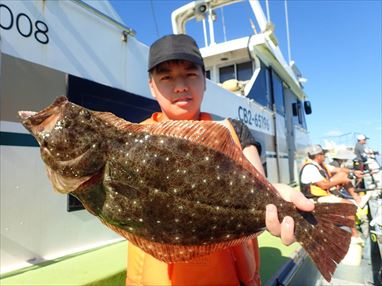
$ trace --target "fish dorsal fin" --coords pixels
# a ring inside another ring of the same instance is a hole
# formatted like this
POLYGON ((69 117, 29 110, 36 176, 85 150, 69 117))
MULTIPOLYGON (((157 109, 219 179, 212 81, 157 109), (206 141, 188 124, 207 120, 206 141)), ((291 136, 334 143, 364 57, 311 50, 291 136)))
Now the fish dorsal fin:
POLYGON ((98 118, 105 122, 106 124, 114 127, 121 130, 128 127, 128 126, 132 125, 132 123, 123 119, 119 117, 118 117, 112 113, 108 112, 100 112, 94 111, 94 115, 98 118))
POLYGON ((207 147, 223 153, 236 161, 241 153, 239 148, 235 143, 228 129, 221 122, 207 121, 192 121, 188 120, 182 121, 165 121, 158 124, 151 125, 149 130, 150 134, 163 135, 187 140, 193 143, 207 147))
POLYGON ((210 148, 222 153, 239 164, 252 173, 259 173, 245 157, 240 147, 235 142, 229 130, 225 125, 226 121, 191 121, 193 120, 175 121, 170 120, 155 124, 150 124, 129 126, 129 130, 139 132, 146 132, 155 135, 162 135, 187 140, 195 144, 201 145, 205 147, 210 148))
POLYGON ((245 156, 241 148, 239 140, 229 120, 217 121, 194 121, 190 120, 180 121, 171 121, 171 120, 155 124, 139 125, 129 126, 129 128, 142 128, 142 132, 147 132, 151 134, 155 134, 175 137, 191 141, 192 142, 215 150, 222 153, 240 165, 254 176, 265 185, 268 189, 274 193, 278 193, 276 190, 267 180, 252 164, 245 156), (231 134, 230 129, 234 132, 231 134), (236 136, 235 140, 233 136, 236 136))

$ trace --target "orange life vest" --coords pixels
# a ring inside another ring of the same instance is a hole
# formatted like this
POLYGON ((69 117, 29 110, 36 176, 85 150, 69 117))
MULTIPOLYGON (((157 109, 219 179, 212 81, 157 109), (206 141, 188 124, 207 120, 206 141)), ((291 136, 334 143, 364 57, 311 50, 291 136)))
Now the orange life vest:
MULTIPOLYGON (((217 285, 238 286, 241 282, 247 285, 256 286, 261 285, 259 270, 259 262, 260 260, 257 237, 239 245, 220 251, 186 262, 168 264, 158 260, 143 251, 129 242, 128 249, 128 263, 127 270, 126 285, 157 285, 164 286, 171 285, 210 286, 217 285)), ((158 112, 152 115, 152 117, 142 122, 142 124, 151 124, 163 121, 162 113, 158 112)), ((239 138, 236 134, 232 125, 227 120, 226 125, 229 129, 236 143, 240 146, 239 138)), ((200 113, 200 120, 212 120, 212 117, 206 113, 200 113)))

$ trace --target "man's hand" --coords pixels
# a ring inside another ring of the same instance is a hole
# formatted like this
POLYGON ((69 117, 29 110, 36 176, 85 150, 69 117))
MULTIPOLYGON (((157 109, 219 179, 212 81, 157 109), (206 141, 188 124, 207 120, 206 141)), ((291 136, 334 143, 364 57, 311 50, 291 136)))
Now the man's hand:
MULTIPOLYGON (((292 218, 288 216, 284 218, 282 223, 279 221, 276 207, 270 204, 266 206, 266 227, 269 232, 274 235, 281 237, 282 242, 286 245, 289 245, 295 242, 294 229, 294 222, 292 218)), ((280 195, 284 200, 291 202, 299 209, 305 211, 312 211, 314 208, 314 204, 304 196, 301 192, 297 191, 289 186, 285 184, 273 184, 280 195)), ((260 173, 265 176, 263 167, 256 146, 250 145, 243 149, 243 153, 245 156, 260 173)))
POLYGON ((357 178, 362 178, 363 176, 363 172, 359 170, 355 170, 354 173, 357 178))
MULTIPOLYGON (((296 241, 294 234, 294 221, 292 217, 286 216, 281 223, 278 218, 277 209, 274 205, 271 204, 266 206, 266 228, 272 235, 280 237, 282 241, 285 245, 289 245, 296 241)), ((305 211, 312 211, 314 208, 314 203, 309 200, 300 192, 284 184, 273 184, 279 193, 281 197, 287 201, 291 202, 299 209, 305 211)))

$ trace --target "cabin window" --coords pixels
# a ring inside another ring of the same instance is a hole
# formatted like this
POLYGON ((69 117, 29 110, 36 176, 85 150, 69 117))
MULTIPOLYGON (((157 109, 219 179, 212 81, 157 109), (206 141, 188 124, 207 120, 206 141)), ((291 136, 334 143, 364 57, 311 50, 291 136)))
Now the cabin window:
POLYGON ((220 83, 222 83, 226 81, 231 79, 235 79, 235 69, 234 65, 230 65, 230 66, 221 67, 219 70, 219 75, 220 83))
POLYGON ((275 111, 281 115, 285 115, 284 99, 283 84, 279 76, 273 71, 272 72, 272 86, 273 96, 275 107, 275 111))
POLYGON ((297 100, 296 105, 296 110, 297 114, 294 116, 293 117, 293 124, 296 125, 303 127, 301 128, 306 128, 305 114, 304 113, 303 102, 299 100, 297 100))
POLYGON ((237 80, 241 81, 245 81, 249 80, 252 76, 253 72, 252 62, 250 60, 249 62, 241 63, 242 64, 237 64, 236 69, 237 67, 237 80))
POLYGON ((260 71, 255 81, 253 86, 248 95, 249 98, 254 100, 258 103, 270 109, 272 108, 271 94, 270 83, 270 72, 268 68, 261 62, 260 69, 260 71))
POLYGON ((303 113, 302 104, 300 100, 299 99, 297 103, 298 113, 298 121, 299 125, 303 125, 303 120, 302 115, 303 117, 302 111, 303 113))
POLYGON ((211 71, 210 70, 206 70, 205 74, 207 79, 211 79, 211 71))
POLYGON ((84 207, 80 201, 75 197, 74 196, 69 194, 68 196, 67 194, 67 211, 70 212, 84 209, 84 207))
POLYGON ((299 123, 302 127, 306 129, 308 127, 306 126, 305 113, 304 106, 302 101, 299 101, 300 105, 299 103, 299 112, 298 119, 299 123))

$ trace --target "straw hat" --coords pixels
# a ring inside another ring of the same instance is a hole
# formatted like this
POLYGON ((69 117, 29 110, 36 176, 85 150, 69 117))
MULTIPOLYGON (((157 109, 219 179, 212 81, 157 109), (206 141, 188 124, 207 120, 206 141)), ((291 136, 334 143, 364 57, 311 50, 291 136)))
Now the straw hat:
POLYGON ((352 160, 357 156, 350 151, 346 149, 338 149, 332 156, 332 158, 336 159, 345 160, 352 160))

